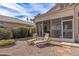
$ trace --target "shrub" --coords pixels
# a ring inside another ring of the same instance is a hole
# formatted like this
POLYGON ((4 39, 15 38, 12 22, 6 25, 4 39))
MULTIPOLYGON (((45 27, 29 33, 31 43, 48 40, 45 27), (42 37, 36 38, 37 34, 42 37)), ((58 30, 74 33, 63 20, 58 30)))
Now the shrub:
POLYGON ((6 28, 0 28, 0 39, 10 39, 12 37, 12 33, 11 30, 10 30, 6 28))
POLYGON ((0 46, 4 46, 12 44, 16 43, 15 42, 15 40, 14 39, 10 39, 6 40, 2 39, 4 40, 0 40, 0 46))
POLYGON ((13 29, 13 37, 16 38, 23 38, 27 36, 28 30, 24 27, 15 27, 17 28, 13 29))
POLYGON ((12 33, 13 31, 13 37, 16 38, 22 38, 30 36, 34 35, 32 34, 35 33, 35 29, 31 27, 15 27, 17 28, 13 29, 12 33))

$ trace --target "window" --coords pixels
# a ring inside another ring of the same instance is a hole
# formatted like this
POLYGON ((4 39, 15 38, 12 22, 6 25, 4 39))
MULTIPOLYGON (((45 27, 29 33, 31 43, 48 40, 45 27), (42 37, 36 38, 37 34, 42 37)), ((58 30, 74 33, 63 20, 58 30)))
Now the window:
POLYGON ((66 7, 71 3, 65 3, 65 7, 66 7))
POLYGON ((78 20, 78 35, 79 33, 79 18, 78 20))
POLYGON ((6 28, 1 24, 0 24, 0 28, 6 28))
POLYGON ((63 22, 63 38, 72 38, 73 33, 72 32, 72 21, 65 21, 67 22, 63 22))
POLYGON ((79 14, 78 12, 78 16, 79 18, 79 14))
POLYGON ((61 19, 56 19, 52 21, 52 37, 56 38, 60 38, 61 36, 61 19))
POLYGON ((64 8, 64 4, 61 4, 60 7, 61 9, 64 8))

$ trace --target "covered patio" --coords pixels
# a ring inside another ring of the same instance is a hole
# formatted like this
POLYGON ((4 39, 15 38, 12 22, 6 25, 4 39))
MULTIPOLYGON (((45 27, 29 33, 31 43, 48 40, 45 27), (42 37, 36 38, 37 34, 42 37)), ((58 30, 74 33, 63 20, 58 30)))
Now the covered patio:
POLYGON ((36 25, 38 36, 44 36, 45 33, 49 33, 50 35, 50 37, 54 38, 58 39, 57 38, 61 40, 59 41, 63 41, 74 42, 74 29, 73 16, 68 16, 66 17, 65 17, 54 19, 43 21, 42 21, 38 23, 36 23, 36 25))
POLYGON ((39 36, 44 36, 45 33, 49 33, 51 38, 54 38, 56 40, 68 42, 79 42, 79 5, 77 4, 70 4, 67 6, 63 6, 66 5, 65 3, 61 4, 62 3, 58 4, 47 12, 47 13, 39 15, 36 16, 34 22, 36 23, 36 27, 38 35, 39 36))

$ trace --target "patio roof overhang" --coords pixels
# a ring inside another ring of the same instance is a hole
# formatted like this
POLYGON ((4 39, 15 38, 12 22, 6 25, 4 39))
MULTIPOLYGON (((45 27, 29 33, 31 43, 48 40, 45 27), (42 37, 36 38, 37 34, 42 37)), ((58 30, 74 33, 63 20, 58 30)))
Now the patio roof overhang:
POLYGON ((51 20, 52 19, 61 18, 67 16, 73 15, 74 13, 74 5, 76 4, 74 4, 71 6, 66 7, 62 9, 60 8, 60 4, 57 4, 56 6, 51 9, 46 13, 41 15, 36 16, 34 20, 35 23, 42 21, 51 20))

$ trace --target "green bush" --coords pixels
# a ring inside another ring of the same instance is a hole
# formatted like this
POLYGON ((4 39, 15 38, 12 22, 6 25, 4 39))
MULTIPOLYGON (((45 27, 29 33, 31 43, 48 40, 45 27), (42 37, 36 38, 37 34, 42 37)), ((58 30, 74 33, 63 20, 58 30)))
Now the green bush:
POLYGON ((11 30, 10 30, 6 28, 0 28, 0 39, 8 39, 12 38, 12 34, 11 30))
POLYGON ((28 30, 24 27, 15 27, 17 28, 13 29, 13 37, 16 38, 22 38, 26 37, 28 32, 27 33, 28 30))
POLYGON ((34 32, 34 28, 30 27, 15 27, 17 28, 13 29, 13 37, 16 38, 22 38, 32 36, 32 35, 34 32))
POLYGON ((12 44, 16 43, 15 42, 15 40, 14 39, 10 39, 6 40, 2 39, 4 40, 0 40, 0 46, 4 46, 12 44))

